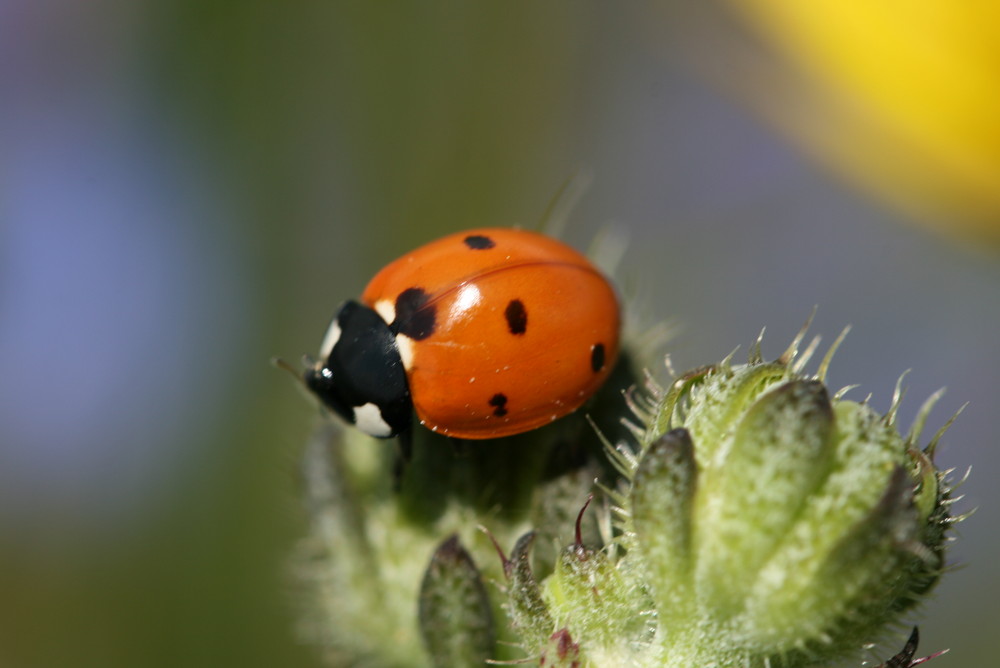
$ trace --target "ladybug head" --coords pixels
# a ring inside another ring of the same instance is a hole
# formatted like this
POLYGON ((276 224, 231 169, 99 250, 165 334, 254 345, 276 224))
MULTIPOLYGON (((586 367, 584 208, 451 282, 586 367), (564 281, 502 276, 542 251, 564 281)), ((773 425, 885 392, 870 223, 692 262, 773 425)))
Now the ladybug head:
POLYGON ((321 346, 319 361, 305 370, 303 377, 306 386, 325 405, 369 435, 382 438, 396 436, 410 427, 412 419, 412 403, 404 367, 396 345, 395 337, 387 324, 374 310, 354 301, 346 301, 339 310, 331 323, 321 346))

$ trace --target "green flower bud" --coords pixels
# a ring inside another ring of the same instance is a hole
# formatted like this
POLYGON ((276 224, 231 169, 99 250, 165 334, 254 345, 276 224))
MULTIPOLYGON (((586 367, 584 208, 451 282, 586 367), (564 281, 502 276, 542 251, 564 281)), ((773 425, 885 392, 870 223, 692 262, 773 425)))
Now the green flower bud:
POLYGON ((620 614, 624 610, 629 610, 634 596, 633 585, 617 567, 615 560, 607 552, 585 548, 578 531, 577 542, 565 548, 560 554, 553 573, 544 581, 543 597, 549 609, 557 614, 555 624, 563 629, 571 625, 575 632, 587 638, 589 655, 600 664, 600 657, 614 658, 628 655, 632 649, 622 644, 632 642, 636 637, 651 636, 652 629, 646 616, 620 614))
POLYGON ((899 393, 886 417, 878 415, 866 404, 830 397, 822 381, 829 358, 822 363, 820 376, 803 375, 793 347, 777 363, 765 363, 757 355, 748 365, 723 364, 680 378, 654 406, 639 454, 633 459, 630 494, 623 499, 625 559, 636 557, 657 611, 660 656, 653 665, 676 666, 717 665, 722 666, 807 665, 835 660, 876 639, 927 591, 942 572, 947 491, 927 452, 917 449, 918 430, 937 396, 924 407, 913 434, 904 439, 894 427, 899 393))

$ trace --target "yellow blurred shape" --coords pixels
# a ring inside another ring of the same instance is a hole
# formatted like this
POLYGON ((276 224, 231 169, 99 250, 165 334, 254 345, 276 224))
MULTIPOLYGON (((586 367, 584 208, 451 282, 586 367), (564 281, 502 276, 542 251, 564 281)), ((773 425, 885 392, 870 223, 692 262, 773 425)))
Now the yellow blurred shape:
POLYGON ((758 90, 752 94, 782 127, 819 152, 848 175, 909 213, 959 233, 1000 244, 1000 2, 996 0, 729 0, 796 69, 801 78, 780 84, 793 90, 758 90))

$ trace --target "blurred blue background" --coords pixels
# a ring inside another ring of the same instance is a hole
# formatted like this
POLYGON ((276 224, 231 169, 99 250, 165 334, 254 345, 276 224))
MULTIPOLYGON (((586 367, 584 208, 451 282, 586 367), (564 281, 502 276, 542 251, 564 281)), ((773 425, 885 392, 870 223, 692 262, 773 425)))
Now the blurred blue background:
POLYGON ((959 569, 945 577, 933 601, 917 614, 925 651, 953 648, 936 666, 986 665, 997 652, 987 631, 1000 616, 1000 593, 996 430, 1000 368, 1000 265, 996 252, 934 235, 844 185, 748 110, 698 59, 749 37, 722 12, 657 11, 577 3, 432 4, 406 8, 290 2, 0 0, 0 666, 12 668, 142 666, 319 666, 318 654, 295 639, 298 597, 284 564, 304 525, 297 499, 295 463, 317 412, 267 360, 314 351, 335 305, 358 292, 380 265, 425 240, 472 225, 536 225, 559 188, 583 167, 595 176, 563 235, 581 249, 610 226, 631 238, 621 274, 647 320, 667 319, 679 326, 669 349, 678 370, 715 361, 767 328, 764 352, 776 357, 818 304, 812 331, 831 341, 847 323, 854 325, 830 372, 831 385, 859 384, 853 395, 886 410, 898 375, 912 367, 900 422, 905 430, 923 399, 943 385, 949 389, 930 419, 931 433, 966 401, 970 406, 943 439, 939 460, 944 467, 975 468, 958 511, 979 507, 950 554, 959 569))

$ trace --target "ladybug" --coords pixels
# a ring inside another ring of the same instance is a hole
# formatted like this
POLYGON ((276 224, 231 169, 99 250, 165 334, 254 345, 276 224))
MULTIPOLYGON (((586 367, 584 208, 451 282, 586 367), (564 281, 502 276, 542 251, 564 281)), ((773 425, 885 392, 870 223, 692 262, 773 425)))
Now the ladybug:
POLYGON ((349 300, 339 308, 323 339, 318 361, 309 365, 303 375, 306 387, 326 406, 371 436, 386 438, 407 433, 415 412, 420 424, 435 432, 462 439, 488 439, 522 433, 549 423, 578 409, 607 380, 618 354, 620 311, 614 288, 586 257, 563 243, 535 232, 493 227, 452 234, 418 248, 385 266, 368 284, 359 301, 349 300))

